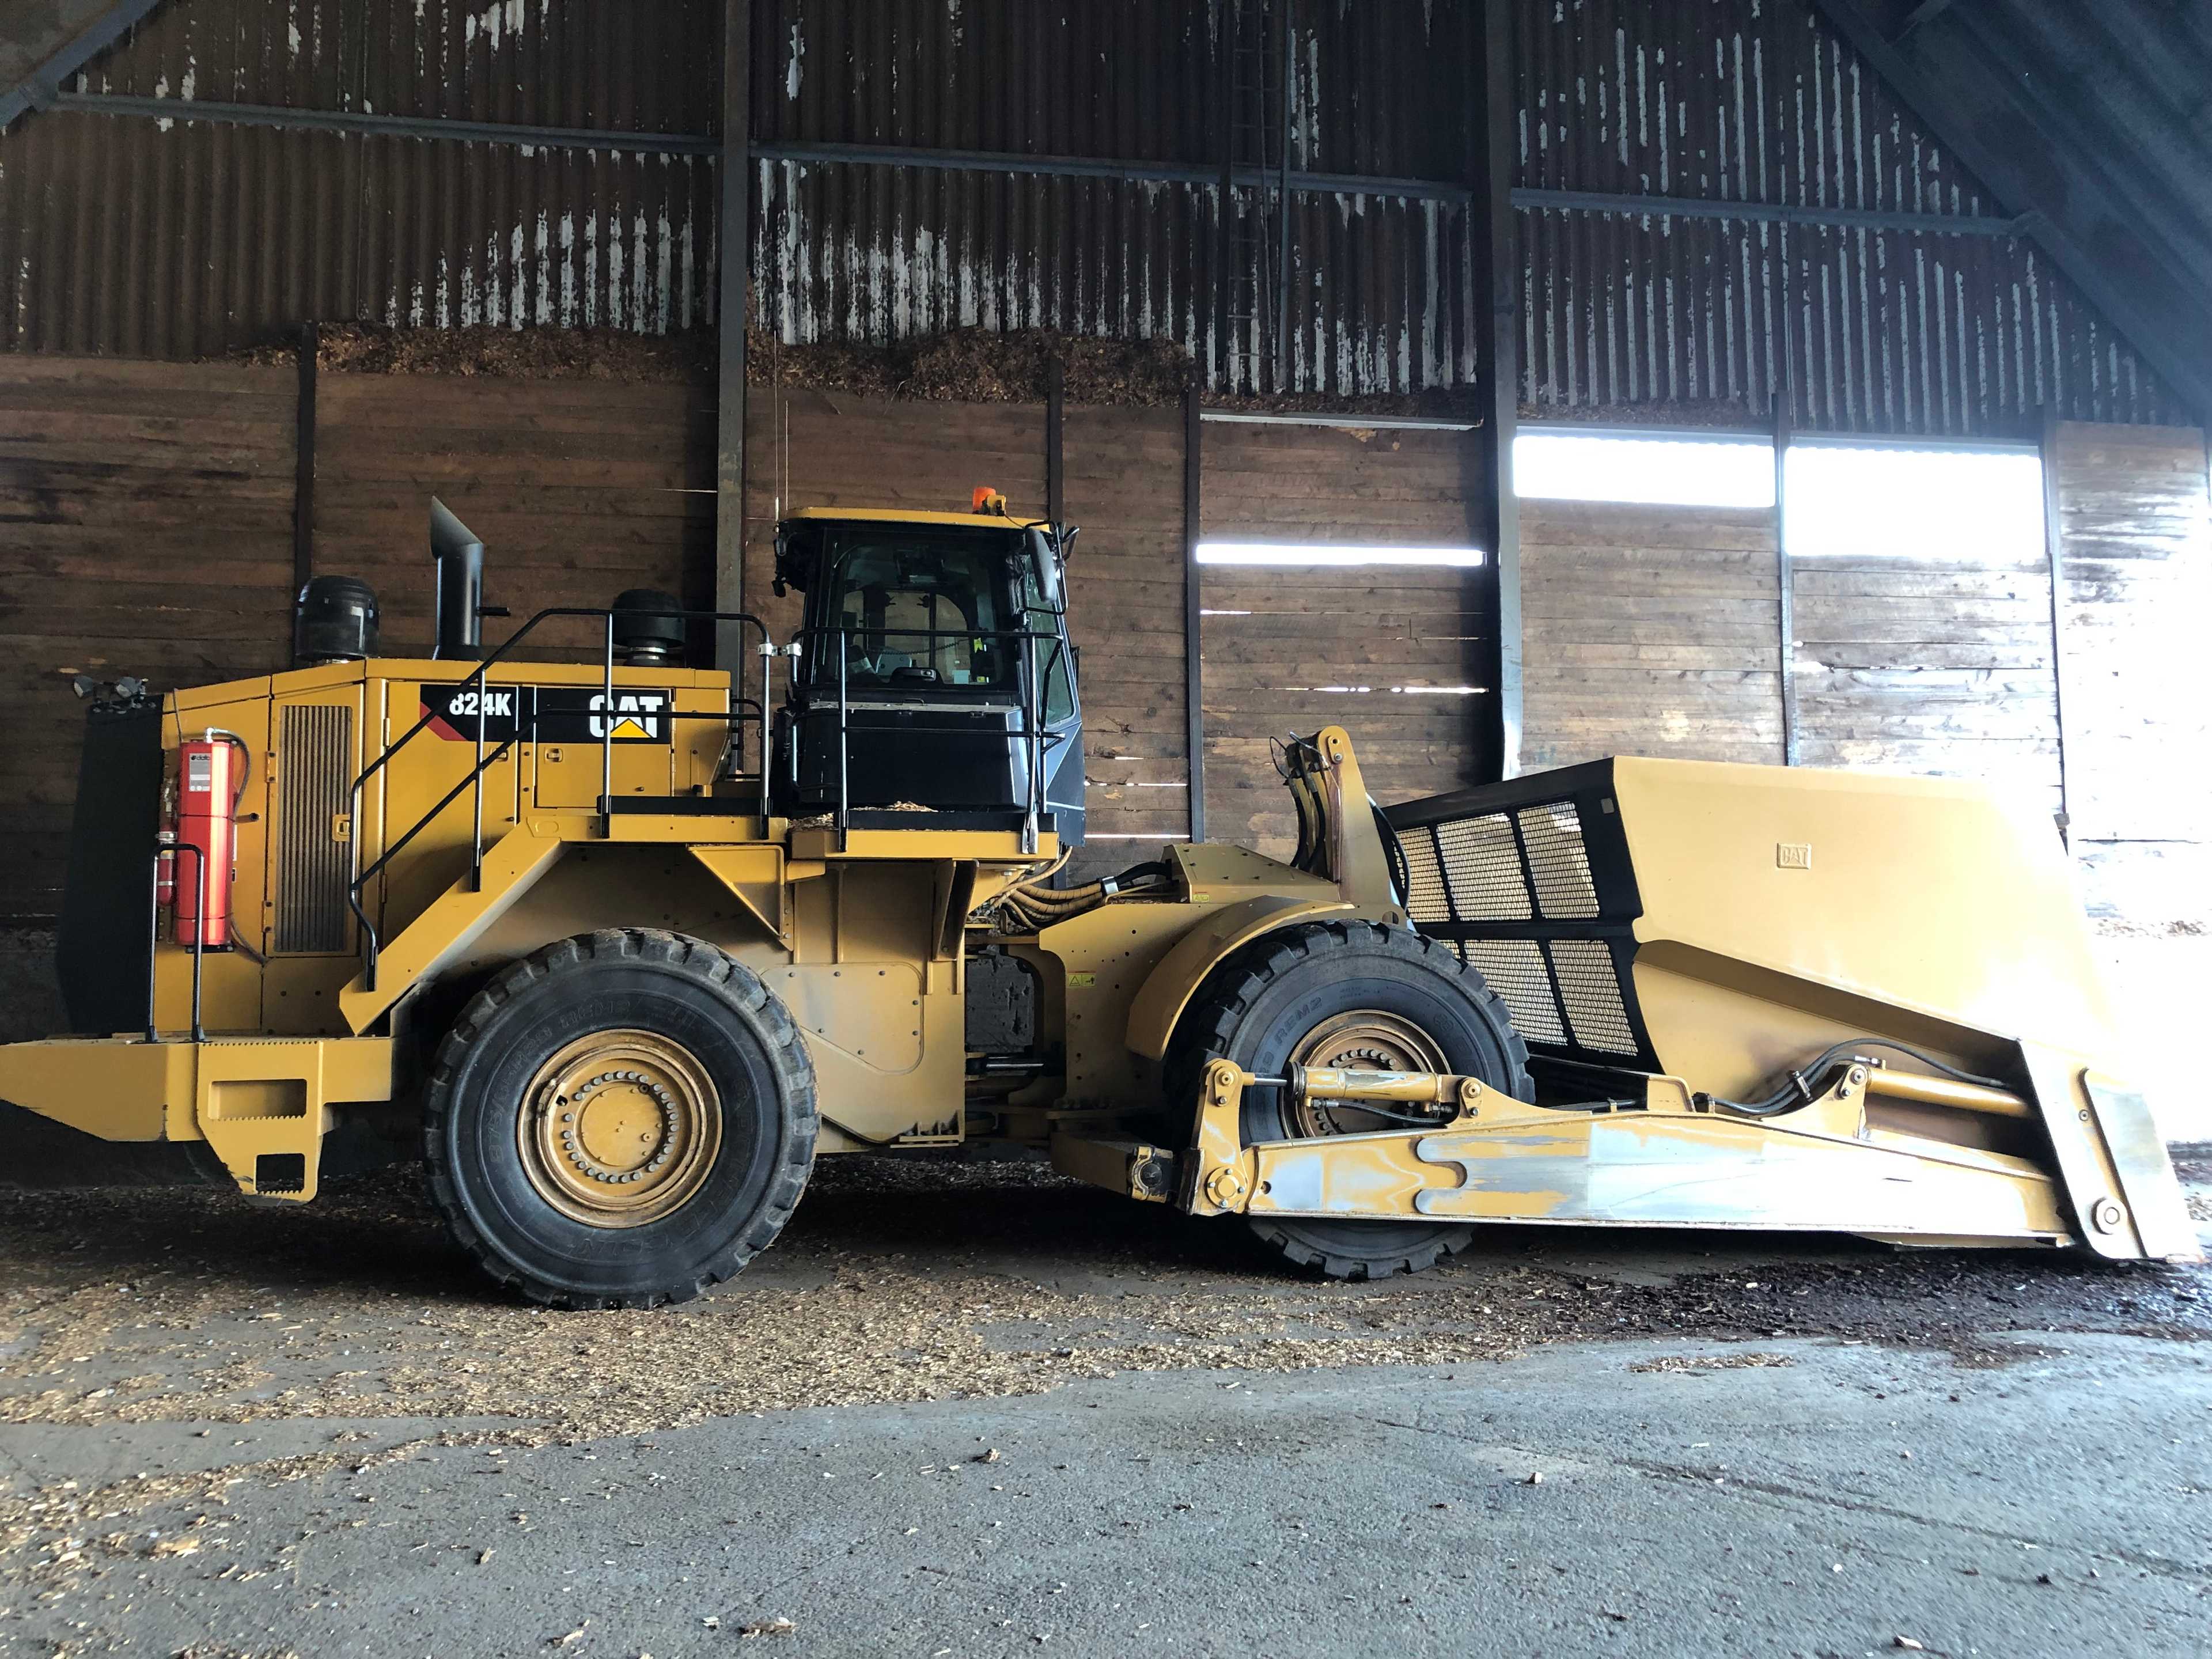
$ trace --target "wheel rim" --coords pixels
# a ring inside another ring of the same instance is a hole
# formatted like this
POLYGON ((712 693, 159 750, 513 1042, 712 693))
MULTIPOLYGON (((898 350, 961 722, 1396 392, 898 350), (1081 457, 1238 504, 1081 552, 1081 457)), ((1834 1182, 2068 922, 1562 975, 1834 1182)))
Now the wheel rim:
MULTIPOLYGON (((1372 1008, 1347 1011, 1322 1022, 1291 1048, 1291 1063, 1297 1066, 1340 1069, 1444 1073, 1451 1070, 1439 1045, 1419 1027, 1401 1016, 1372 1008)), ((1286 1100, 1285 1125, 1296 1139, 1367 1133, 1400 1127, 1395 1121, 1346 1103, 1321 1102, 1301 1095, 1286 1100)))
POLYGON ((718 1094, 701 1062, 682 1044, 641 1029, 617 1029, 592 1034, 564 1046, 538 1068, 526 1093, 518 1124, 523 1164, 533 1188, 549 1205, 586 1224, 611 1229, 639 1227, 667 1216, 694 1197, 711 1173, 720 1143, 722 1114, 718 1094))

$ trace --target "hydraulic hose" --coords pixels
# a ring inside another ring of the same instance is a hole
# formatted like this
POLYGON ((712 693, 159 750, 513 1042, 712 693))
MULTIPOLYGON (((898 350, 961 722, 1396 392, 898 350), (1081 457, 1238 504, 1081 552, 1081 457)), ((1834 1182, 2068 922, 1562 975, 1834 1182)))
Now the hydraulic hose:
POLYGON ((1879 1048, 1901 1054, 1956 1081, 2000 1091, 2008 1087, 2002 1080, 1966 1072, 1906 1043, 1879 1037, 1860 1036, 1831 1046, 1804 1066, 1792 1071, 1784 1084, 1771 1094, 1753 1102, 1740 1102, 1704 1092, 1693 1097, 1702 1107, 1719 1107, 1751 1117, 1780 1116, 1808 1105, 1822 1092, 1810 1082, 1843 1056, 1862 1049, 1879 1048))

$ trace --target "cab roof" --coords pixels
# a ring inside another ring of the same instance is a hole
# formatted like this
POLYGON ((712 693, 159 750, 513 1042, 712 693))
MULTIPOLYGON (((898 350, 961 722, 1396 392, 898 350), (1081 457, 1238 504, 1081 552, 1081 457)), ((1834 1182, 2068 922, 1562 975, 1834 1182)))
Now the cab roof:
POLYGON ((815 521, 896 523, 1002 531, 1024 529, 1036 521, 1015 516, 933 512, 892 508, 805 507, 794 509, 786 515, 787 521, 815 521))

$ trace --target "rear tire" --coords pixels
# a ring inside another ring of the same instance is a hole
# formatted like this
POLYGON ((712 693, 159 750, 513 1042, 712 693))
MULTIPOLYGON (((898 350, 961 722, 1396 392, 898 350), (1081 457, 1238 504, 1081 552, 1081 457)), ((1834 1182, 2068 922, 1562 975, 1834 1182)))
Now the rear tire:
POLYGON ((506 969, 467 1005, 438 1051, 428 1092, 424 1140, 433 1194, 463 1249, 495 1278, 535 1300, 565 1308, 646 1307, 688 1299, 738 1273, 787 1222, 810 1174, 817 1127, 813 1069, 794 1023, 755 975, 708 943, 668 933, 623 929, 562 940, 506 969))
MULTIPOLYGON (((1216 970, 1179 1024, 1164 1071, 1176 1109, 1195 1099, 1203 1067, 1214 1057, 1228 1058, 1249 1073, 1279 1076, 1291 1064, 1364 1063, 1379 1069, 1437 1069, 1476 1077, 1487 1086, 1523 1099, 1531 1097, 1526 1045, 1512 1027, 1502 1001, 1448 948, 1411 931, 1364 921, 1297 925, 1266 936, 1237 953, 1216 970)), ((1334 1220, 1271 1217, 1249 1222, 1256 1235, 1288 1260, 1340 1279, 1375 1279, 1425 1269, 1472 1242, 1470 1224, 1413 1221, 1334 1220)), ((1284 1090, 1253 1087, 1244 1094, 1240 1128, 1246 1144, 1397 1127, 1350 1113, 1348 1121, 1293 1104, 1284 1090)))

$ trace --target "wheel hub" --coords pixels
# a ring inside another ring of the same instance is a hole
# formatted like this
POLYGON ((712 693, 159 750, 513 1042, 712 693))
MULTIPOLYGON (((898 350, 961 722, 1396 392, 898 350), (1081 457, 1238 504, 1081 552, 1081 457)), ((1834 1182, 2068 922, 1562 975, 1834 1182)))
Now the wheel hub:
MULTIPOLYGON (((1380 1010, 1364 1009, 1345 1012, 1323 1022, 1292 1048, 1290 1063, 1301 1067, 1355 1070, 1444 1073, 1451 1070, 1440 1047, 1419 1027, 1402 1017, 1380 1010)), ((1288 1100, 1285 1118, 1294 1137, 1309 1138, 1369 1133, 1400 1126, 1392 1120, 1349 1104, 1297 1097, 1288 1100)))
POLYGON ((539 1067, 527 1091, 519 1125, 525 1169, 539 1196, 569 1217, 599 1227, 622 1228, 641 1225, 671 1213, 696 1194, 713 1166, 720 1136, 720 1100, 702 1066, 684 1046, 654 1032, 618 1029, 594 1034, 565 1046, 539 1067))

